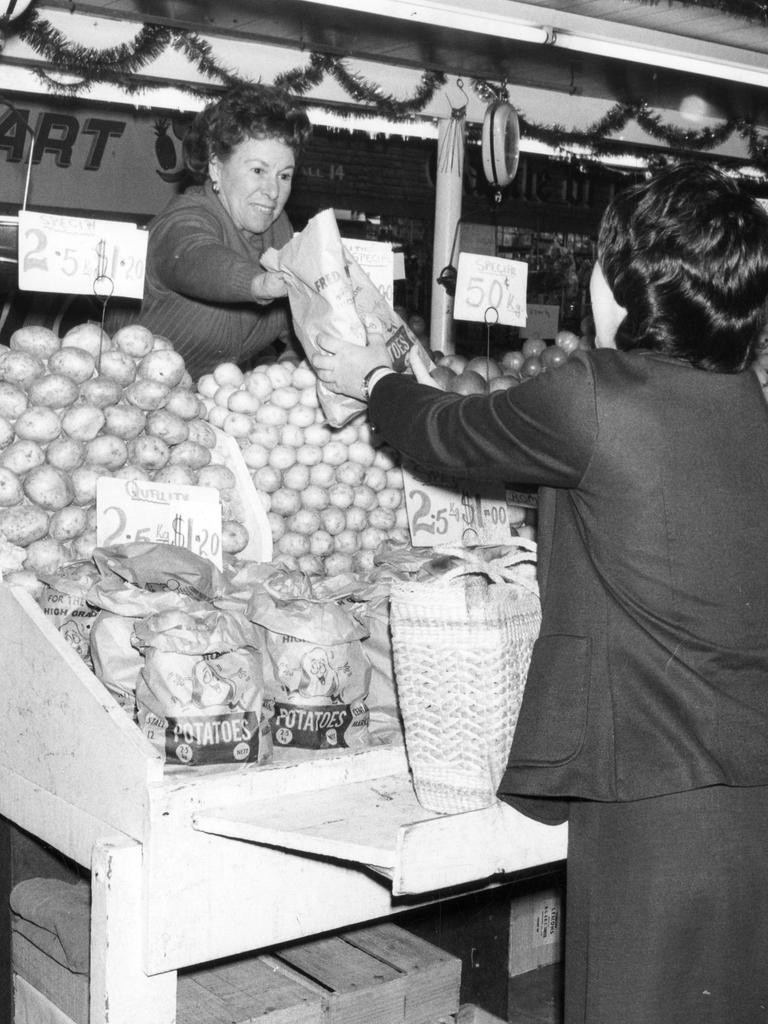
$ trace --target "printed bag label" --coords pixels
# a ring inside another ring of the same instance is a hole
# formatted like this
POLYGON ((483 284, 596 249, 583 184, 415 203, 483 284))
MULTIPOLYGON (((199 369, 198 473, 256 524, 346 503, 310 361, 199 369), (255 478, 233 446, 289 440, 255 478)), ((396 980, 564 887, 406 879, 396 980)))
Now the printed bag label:
POLYGON ((257 711, 213 716, 187 717, 179 718, 167 717, 164 723, 166 762, 187 765, 217 764, 232 762, 248 763, 258 761, 261 739, 259 729, 260 716, 257 711))
POLYGON ((271 722, 274 745, 321 749, 360 745, 356 730, 367 730, 369 715, 366 705, 361 701, 351 705, 343 703, 304 705, 274 701, 274 713, 271 722))

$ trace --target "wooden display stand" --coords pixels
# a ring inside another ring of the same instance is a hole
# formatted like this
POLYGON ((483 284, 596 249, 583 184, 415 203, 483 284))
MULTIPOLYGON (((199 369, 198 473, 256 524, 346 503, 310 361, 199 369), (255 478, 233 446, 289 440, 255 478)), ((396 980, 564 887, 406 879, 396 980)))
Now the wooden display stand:
POLYGON ((168 771, 156 751, 48 621, 29 595, 0 584, 0 617, 5 663, 0 698, 0 814, 91 871, 91 924, 90 1024, 171 1024, 176 1018, 178 970, 250 951, 258 951, 392 915, 426 900, 436 900, 456 886, 491 884, 499 876, 562 860, 566 852, 566 826, 542 826, 501 803, 480 811, 440 817, 423 810, 415 798, 402 745, 299 756, 280 751, 271 765, 168 771))
MULTIPOLYGON (((350 930, 342 935, 296 943, 264 955, 251 955, 182 972, 177 981, 176 1024, 326 1024, 439 1024, 452 1021, 459 1008, 461 961, 387 921, 380 925, 350 930)), ((14 1024, 89 1024, 89 977, 69 970, 29 941, 16 920, 13 933, 14 1024)))

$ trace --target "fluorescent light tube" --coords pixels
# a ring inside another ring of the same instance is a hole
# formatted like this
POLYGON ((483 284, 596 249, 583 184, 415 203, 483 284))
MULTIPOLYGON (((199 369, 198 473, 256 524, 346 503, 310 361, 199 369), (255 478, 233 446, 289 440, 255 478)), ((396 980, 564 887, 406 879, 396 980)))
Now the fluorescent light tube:
POLYGON ((550 31, 543 27, 519 22, 509 18, 504 9, 505 4, 496 0, 486 0, 481 4, 474 3, 474 10, 467 4, 444 3, 439 0, 378 0, 372 12, 370 0, 307 0, 313 3, 366 13, 375 13, 377 17, 393 17, 413 23, 420 23, 464 31, 490 35, 505 39, 542 44, 550 40, 550 31))
POLYGON ((565 31, 558 30, 553 33, 552 43, 559 48, 632 62, 736 82, 768 87, 768 70, 764 66, 745 64, 739 60, 716 59, 659 48, 653 48, 606 39, 595 38, 565 31))

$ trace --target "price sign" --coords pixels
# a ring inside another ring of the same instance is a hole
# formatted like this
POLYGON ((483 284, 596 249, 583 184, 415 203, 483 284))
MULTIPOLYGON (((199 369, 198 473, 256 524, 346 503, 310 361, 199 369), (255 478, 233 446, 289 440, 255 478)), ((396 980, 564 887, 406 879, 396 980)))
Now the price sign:
POLYGON ((188 548, 192 552, 213 562, 218 568, 222 569, 222 519, 219 493, 215 488, 103 477, 97 481, 96 528, 98 546, 110 546, 136 541, 171 544, 188 548))
POLYGON ((502 544, 508 543, 511 536, 505 488, 500 484, 497 490, 484 489, 482 493, 467 489, 454 479, 434 474, 416 476, 405 467, 403 473, 405 500, 413 547, 438 545, 467 546, 502 544))
POLYGON ((19 287, 23 290, 78 294, 95 294, 100 297, 121 296, 140 299, 143 295, 148 233, 131 224, 109 221, 23 211, 19 213, 18 246, 19 287))
POLYGON ((538 509, 538 489, 522 488, 507 484, 505 488, 506 494, 506 499, 508 504, 520 507, 534 509, 538 509))
POLYGON ((526 338, 554 339, 559 328, 560 307, 556 305, 540 304, 528 304, 526 326, 520 330, 520 338, 526 338))
POLYGON ((391 243, 365 240, 349 239, 343 239, 343 245, 348 255, 352 257, 391 305, 393 303, 394 257, 391 243))
POLYGON ((493 324, 498 323, 510 326, 526 326, 527 263, 494 256, 461 252, 458 259, 456 289, 453 313, 454 318, 493 324))

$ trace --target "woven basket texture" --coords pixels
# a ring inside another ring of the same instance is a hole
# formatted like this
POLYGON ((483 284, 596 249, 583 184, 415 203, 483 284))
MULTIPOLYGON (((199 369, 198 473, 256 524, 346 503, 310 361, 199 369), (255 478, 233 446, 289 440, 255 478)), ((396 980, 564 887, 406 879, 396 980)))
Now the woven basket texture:
POLYGON ((418 801, 426 809, 447 814, 492 806, 509 755, 534 642, 539 632, 541 615, 538 596, 500 582, 490 582, 482 576, 468 575, 443 583, 440 579, 427 582, 397 581, 392 588, 390 611, 395 677, 404 728, 406 750, 418 801))

